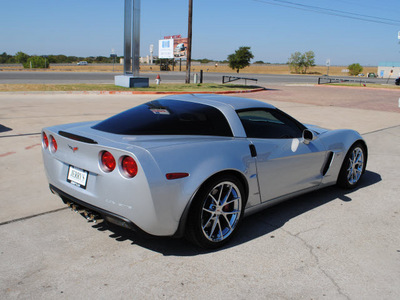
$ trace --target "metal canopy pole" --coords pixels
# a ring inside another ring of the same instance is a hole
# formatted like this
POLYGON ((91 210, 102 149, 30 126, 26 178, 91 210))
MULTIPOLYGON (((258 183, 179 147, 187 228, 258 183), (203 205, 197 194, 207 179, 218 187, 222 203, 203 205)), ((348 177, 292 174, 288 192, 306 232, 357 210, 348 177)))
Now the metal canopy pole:
POLYGON ((140 0, 133 0, 133 31, 132 35, 133 39, 132 56, 132 72, 134 77, 140 76, 139 75, 139 63, 140 41, 140 0))
POLYGON ((149 78, 145 77, 139 77, 140 42, 140 0, 125 0, 124 25, 124 75, 115 76, 115 85, 127 87, 149 87, 149 78))
POLYGON ((124 24, 124 73, 125 75, 132 74, 131 58, 132 38, 132 0, 125 0, 124 24))

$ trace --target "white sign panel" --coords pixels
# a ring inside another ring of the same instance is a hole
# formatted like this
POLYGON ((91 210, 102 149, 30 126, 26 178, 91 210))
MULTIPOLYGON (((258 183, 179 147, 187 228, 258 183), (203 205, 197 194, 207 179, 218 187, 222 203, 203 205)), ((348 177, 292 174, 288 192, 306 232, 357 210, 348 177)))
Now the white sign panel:
POLYGON ((330 59, 327 59, 326 62, 326 66, 330 66, 330 59))
POLYGON ((172 39, 166 39, 162 40, 159 40, 159 58, 174 58, 174 40, 172 39))

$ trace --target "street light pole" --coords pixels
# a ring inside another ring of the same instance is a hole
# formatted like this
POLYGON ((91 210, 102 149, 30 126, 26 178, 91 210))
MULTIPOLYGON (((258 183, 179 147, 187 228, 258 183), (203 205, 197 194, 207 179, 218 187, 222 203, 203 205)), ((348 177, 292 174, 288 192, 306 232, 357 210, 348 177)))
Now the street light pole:
POLYGON ((191 58, 192 38, 192 12, 193 0, 189 0, 189 5, 188 24, 188 44, 187 51, 186 70, 186 78, 185 83, 189 84, 190 82, 190 78, 191 58))

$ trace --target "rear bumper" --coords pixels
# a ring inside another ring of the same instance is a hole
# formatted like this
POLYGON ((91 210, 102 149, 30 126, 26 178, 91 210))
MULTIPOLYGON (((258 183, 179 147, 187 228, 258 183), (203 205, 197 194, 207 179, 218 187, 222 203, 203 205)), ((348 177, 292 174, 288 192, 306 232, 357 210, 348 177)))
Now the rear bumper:
POLYGON ((111 212, 95 206, 87 203, 72 196, 66 193, 61 190, 50 184, 49 187, 53 194, 57 194, 62 200, 65 204, 69 203, 77 205, 80 209, 92 212, 99 216, 103 219, 108 222, 134 231, 138 233, 146 235, 150 235, 142 230, 130 220, 117 214, 111 212))

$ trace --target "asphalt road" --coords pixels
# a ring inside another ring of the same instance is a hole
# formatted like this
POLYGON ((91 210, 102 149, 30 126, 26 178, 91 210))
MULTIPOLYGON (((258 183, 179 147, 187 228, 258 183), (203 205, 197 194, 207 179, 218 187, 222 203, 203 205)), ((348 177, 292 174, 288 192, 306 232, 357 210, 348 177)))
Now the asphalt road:
MULTIPOLYGON (((114 76, 122 74, 117 73, 99 72, 39 72, 41 71, 29 72, 3 71, 0 74, 0 84, 26 84, 30 83, 55 84, 86 83, 103 83, 114 84, 114 76)), ((305 75, 279 75, 257 74, 230 74, 222 73, 204 72, 203 83, 222 83, 222 76, 227 75, 258 79, 257 82, 251 81, 247 81, 247 85, 256 84, 262 86, 300 84, 317 84, 319 76, 305 75)), ((157 74, 161 75, 162 82, 171 83, 184 83, 186 74, 183 72, 155 72, 153 73, 142 73, 140 76, 149 77, 150 82, 154 82, 157 74)), ((350 79, 365 81, 371 83, 375 82, 380 83, 386 83, 388 79, 354 78, 350 79)), ((244 80, 234 81, 234 83, 244 84, 244 80)), ((394 85, 394 79, 390 79, 389 83, 394 85)), ((194 72, 191 76, 193 82, 194 72)), ((349 79, 347 76, 342 78, 349 79)))
POLYGON ((245 219, 238 235, 227 247, 211 252, 199 250, 182 239, 154 238, 146 239, 118 228, 89 223, 79 215, 65 208, 60 199, 49 191, 42 163, 40 135, 41 127, 64 123, 103 119, 118 112, 157 97, 156 95, 115 95, 40 93, 0 93, 0 299, 305 299, 400 299, 400 212, 398 179, 400 175, 400 112, 397 106, 398 92, 367 89, 356 89, 314 86, 275 86, 270 90, 244 96, 266 100, 302 121, 330 128, 353 128, 363 134, 369 146, 369 159, 366 173, 358 189, 349 191, 331 187, 299 197, 245 219))

